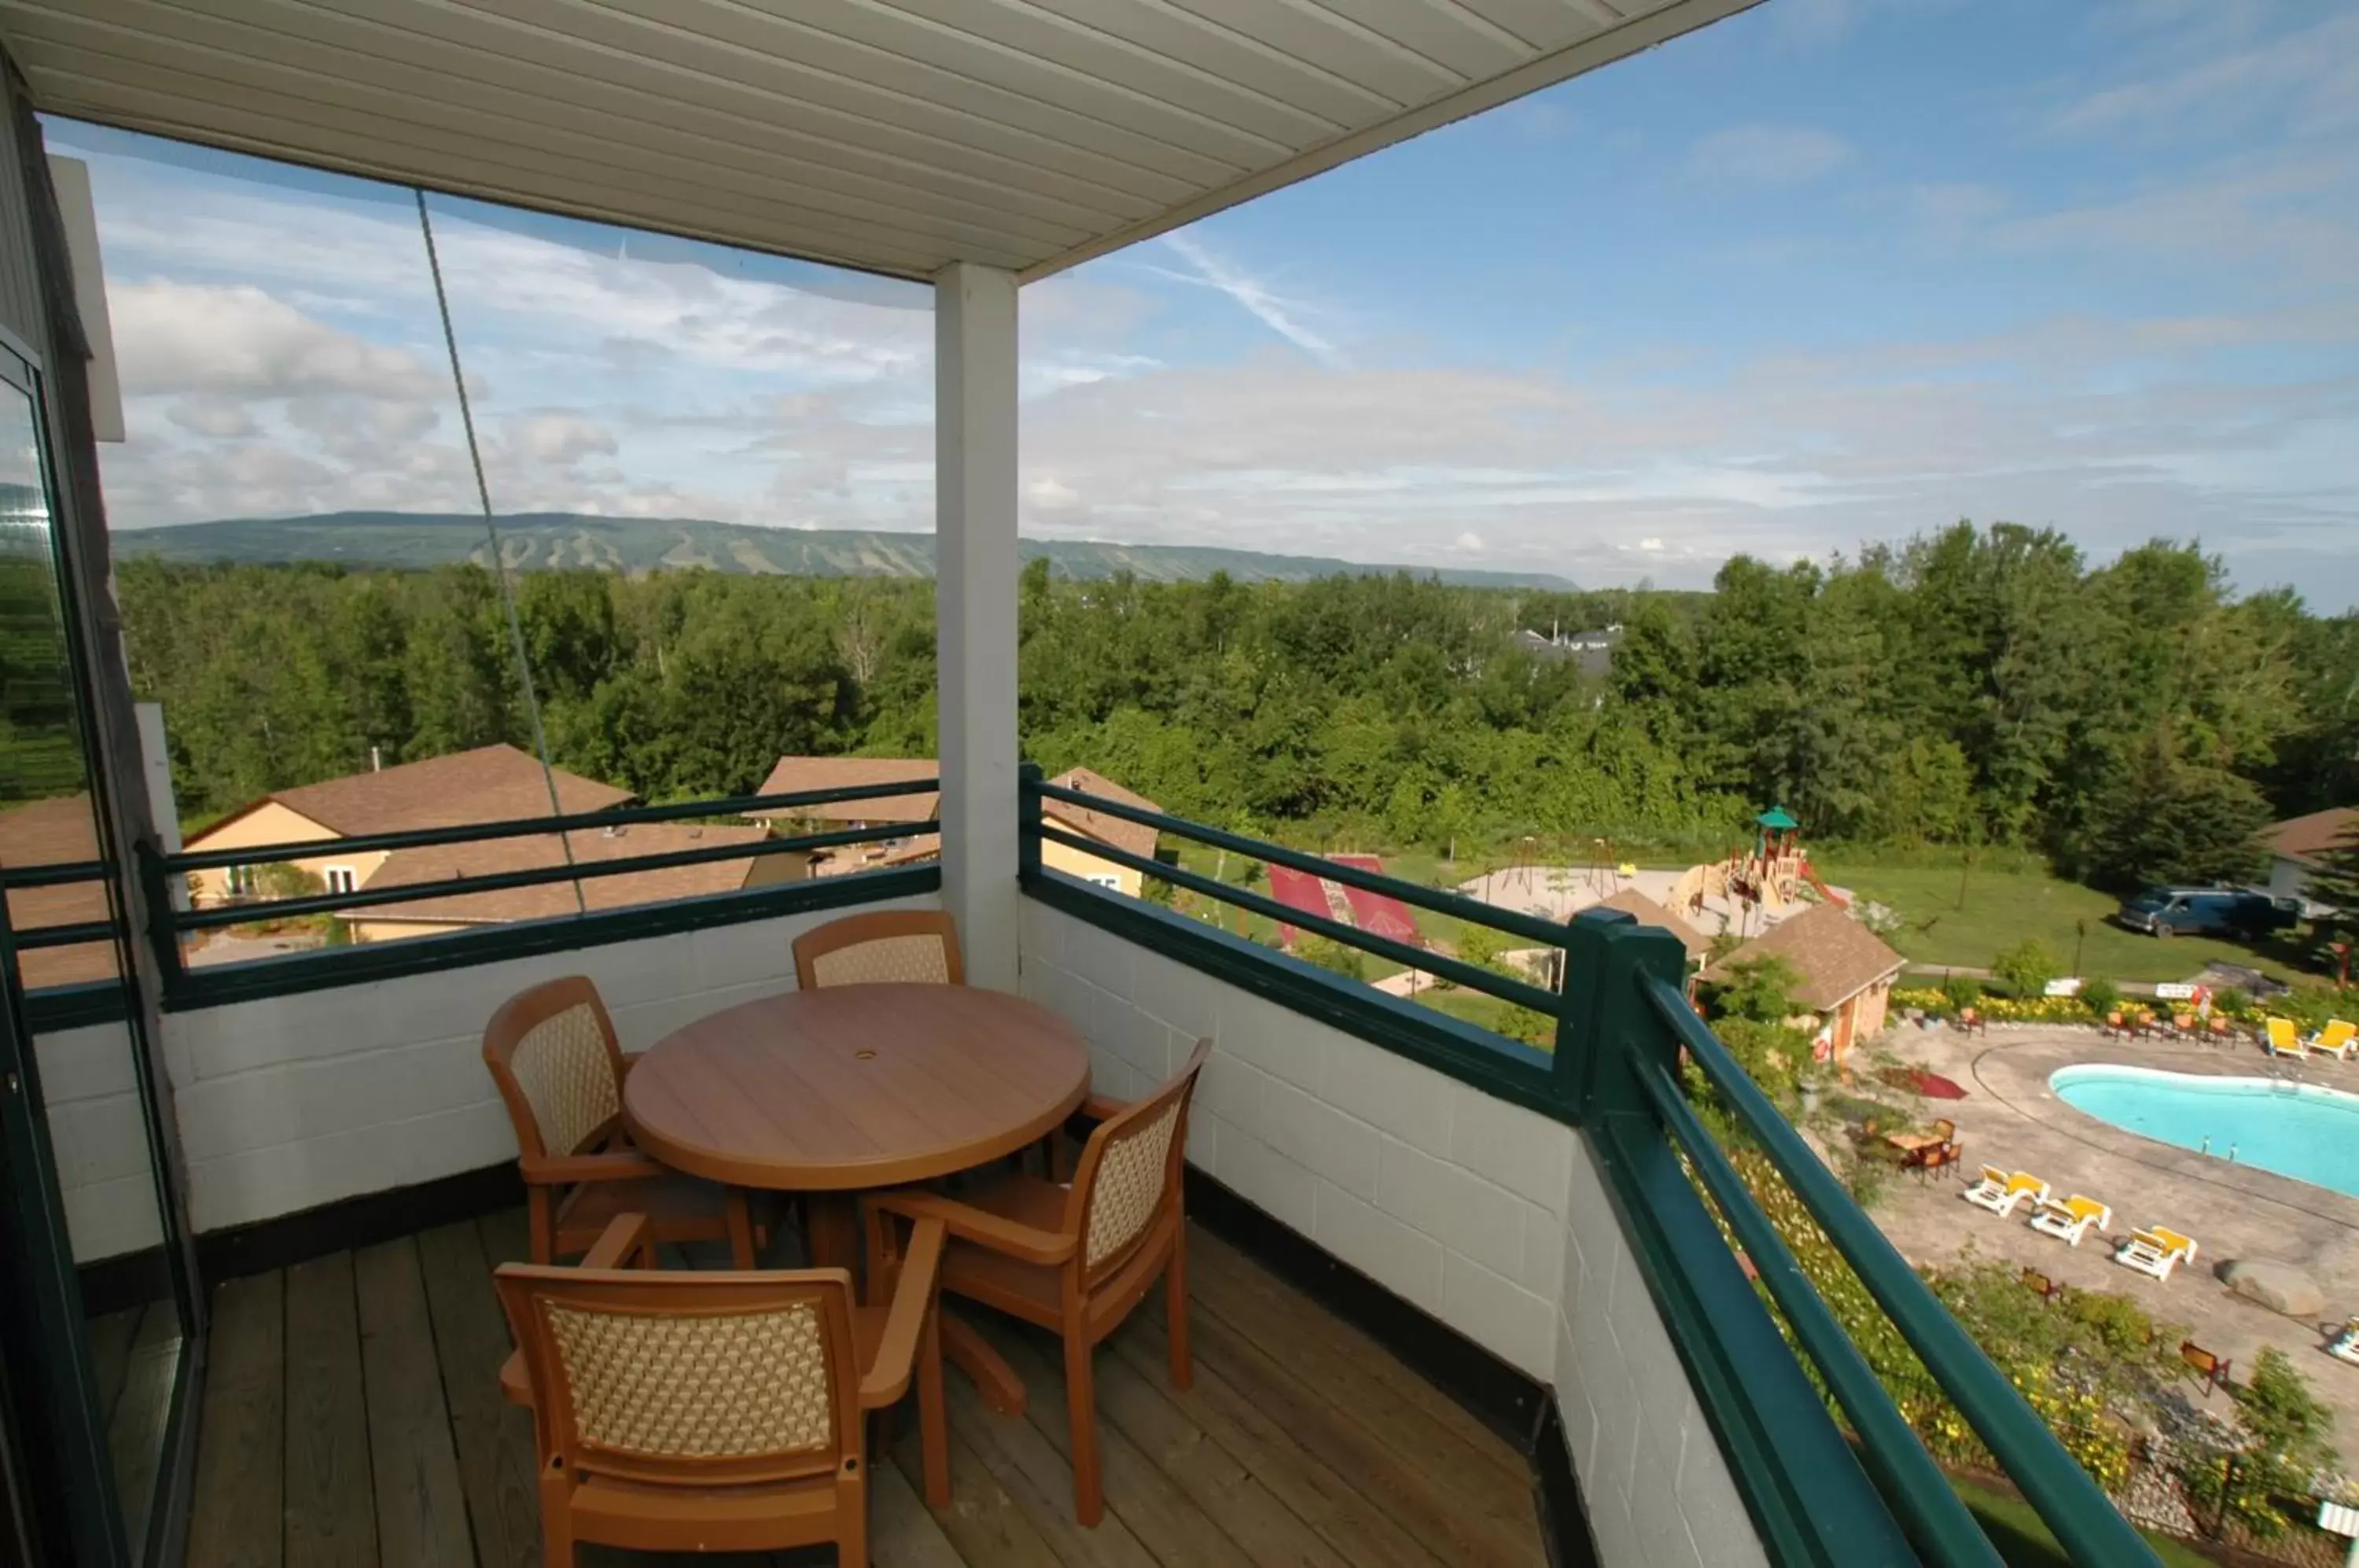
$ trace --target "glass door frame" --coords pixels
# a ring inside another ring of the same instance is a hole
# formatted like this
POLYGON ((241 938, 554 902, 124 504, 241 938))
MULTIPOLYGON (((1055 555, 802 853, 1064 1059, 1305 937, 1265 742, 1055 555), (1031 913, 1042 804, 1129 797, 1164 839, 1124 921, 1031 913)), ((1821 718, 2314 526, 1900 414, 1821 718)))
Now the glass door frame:
POLYGON ((153 964, 129 918, 131 847, 118 842, 118 805, 89 640, 78 497, 58 461, 67 441, 88 438, 51 400, 58 391, 37 353, 0 324, 0 380, 28 399, 46 506, 62 652, 72 696, 100 860, 109 868, 106 889, 132 1062, 170 1292, 182 1328, 181 1344, 143 1540, 128 1539, 86 1330, 81 1279, 65 1218, 13 931, 0 898, 0 1182, 6 1188, 1 1211, 0 1333, 10 1367, 36 1369, 13 1393, 5 1445, 19 1466, 44 1562, 118 1568, 177 1561, 186 1531, 207 1337, 204 1306, 184 1201, 185 1171, 170 1115, 146 965, 153 964))

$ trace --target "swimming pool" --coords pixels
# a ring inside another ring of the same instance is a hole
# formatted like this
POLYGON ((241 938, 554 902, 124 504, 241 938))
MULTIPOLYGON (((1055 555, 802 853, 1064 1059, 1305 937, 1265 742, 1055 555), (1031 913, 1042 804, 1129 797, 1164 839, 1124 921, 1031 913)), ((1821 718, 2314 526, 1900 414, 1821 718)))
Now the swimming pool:
POLYGON ((2359 1095, 2263 1078, 2189 1075, 2128 1066, 2090 1064, 2062 1068, 2050 1075, 2049 1086, 2064 1103, 2116 1127, 2178 1147, 2248 1165, 2359 1197, 2359 1095))

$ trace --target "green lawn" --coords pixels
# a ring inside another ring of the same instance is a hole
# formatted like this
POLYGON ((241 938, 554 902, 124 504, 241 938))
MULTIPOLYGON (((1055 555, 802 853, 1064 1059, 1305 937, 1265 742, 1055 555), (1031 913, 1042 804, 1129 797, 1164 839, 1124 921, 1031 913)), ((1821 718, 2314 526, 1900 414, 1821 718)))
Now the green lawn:
MULTIPOLYGON (((1951 1486, 1977 1519, 2003 1560, 2013 1568, 2070 1568, 2071 1561, 2030 1505, 2019 1498, 1987 1489, 1962 1479, 1951 1477, 1951 1486)), ((2175 1539, 2142 1532, 2167 1568, 2215 1568, 2216 1562, 2175 1539)))
POLYGON ((1892 866, 1864 860, 1831 860, 1818 867, 1824 879, 1894 909, 1904 924, 1887 939, 1908 958, 1927 964, 1987 968, 1998 953, 2032 936, 2044 941, 2061 968, 2071 969, 2077 946, 2082 955, 2079 973, 2125 981, 2185 980, 2212 959, 2260 967, 2285 979, 2292 975, 2283 955, 2211 938, 2184 936, 2163 940, 2125 931, 2106 919, 2119 903, 2110 895, 2034 871, 1974 869, 1965 876, 1963 909, 1960 908, 1961 874, 1958 867, 1892 866))

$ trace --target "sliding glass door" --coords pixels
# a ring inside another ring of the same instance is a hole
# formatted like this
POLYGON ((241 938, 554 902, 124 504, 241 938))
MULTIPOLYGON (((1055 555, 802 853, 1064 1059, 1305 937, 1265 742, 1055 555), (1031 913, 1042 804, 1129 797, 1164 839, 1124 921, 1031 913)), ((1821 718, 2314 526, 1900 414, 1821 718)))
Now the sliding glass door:
POLYGON ((6 889, 0 937, 0 1183, 4 1182, 0 1330, 5 1340, 8 1489, 22 1500, 41 1563, 129 1564, 155 1562, 177 1538, 171 1505, 193 1386, 196 1312, 138 989, 117 870, 125 861, 99 789, 92 689, 63 540, 38 374, 24 354, 0 346, 0 887, 6 889))

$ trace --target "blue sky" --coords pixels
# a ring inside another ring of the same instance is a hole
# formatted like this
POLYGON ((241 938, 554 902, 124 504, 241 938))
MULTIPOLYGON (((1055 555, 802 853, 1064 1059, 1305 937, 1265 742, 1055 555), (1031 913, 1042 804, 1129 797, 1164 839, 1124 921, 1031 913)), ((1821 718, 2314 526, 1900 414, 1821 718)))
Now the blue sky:
MULTIPOLYGON (((1024 525, 1031 534, 1313 550, 1357 559, 1554 571, 1585 583, 1697 585, 1730 553, 1822 556, 1971 518, 2057 525, 2099 559, 2151 536, 2201 537, 2247 589, 2290 582, 2324 610, 2359 602, 2359 6, 2227 0, 1773 0, 1752 13, 1026 290, 1024 525)), ((498 505, 821 526, 930 528, 929 332, 925 290, 437 199, 434 209, 498 505)), ((52 145, 91 157, 134 438, 105 459, 118 527, 347 506, 459 508, 470 500, 450 387, 407 192, 256 165, 58 124, 52 145)))

